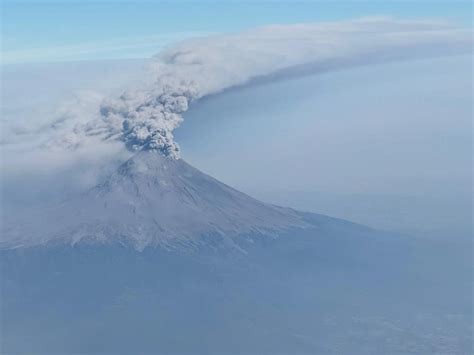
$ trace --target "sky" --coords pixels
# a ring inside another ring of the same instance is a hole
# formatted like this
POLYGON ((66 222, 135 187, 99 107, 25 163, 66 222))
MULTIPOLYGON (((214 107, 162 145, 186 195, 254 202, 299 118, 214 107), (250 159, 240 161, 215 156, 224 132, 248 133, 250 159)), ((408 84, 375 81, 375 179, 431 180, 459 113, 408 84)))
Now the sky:
MULTIPOLYGON (((260 82, 212 95, 192 104, 181 127, 175 133, 184 159, 218 179, 265 201, 345 218, 385 229, 422 233, 428 230, 443 234, 448 227, 465 235, 470 228, 472 101, 472 56, 468 54, 435 58, 429 56, 411 61, 371 63, 364 48, 345 46, 345 37, 341 37, 342 51, 362 48, 362 66, 346 63, 336 72, 309 72, 304 75, 292 73, 275 81, 260 82)), ((103 99, 118 94, 125 88, 142 83, 148 73, 143 68, 156 53, 194 53, 205 64, 204 83, 226 88, 229 73, 231 86, 252 74, 279 67, 279 61, 272 59, 272 47, 266 54, 247 44, 245 35, 190 42, 173 50, 175 43, 185 39, 252 29, 256 26, 351 19, 361 16, 387 15, 396 18, 450 21, 463 27, 471 27, 471 2, 451 0, 407 1, 316 1, 294 2, 273 1, 251 2, 235 1, 115 2, 8 1, 2 1, 2 64, 2 108, 3 140, 11 127, 15 137, 26 137, 21 148, 12 150, 7 138, 2 149, 12 175, 4 174, 4 190, 11 206, 46 201, 53 185, 60 198, 84 188, 92 185, 109 171, 102 160, 122 159, 119 147, 111 145, 106 150, 93 145, 86 151, 44 153, 36 150, 31 142, 54 126, 60 126, 72 117, 71 132, 82 131, 74 117, 83 117, 85 121, 94 116, 103 99), (234 51, 222 51, 220 46, 229 38, 240 45, 234 51), (26 134, 29 125, 37 129, 26 134), (7 158, 5 151, 14 151, 7 158)), ((286 60, 306 48, 297 46, 289 53, 277 45, 274 50, 286 60)), ((441 54, 447 42, 441 41, 436 53, 441 54)), ((411 54, 410 46, 397 49, 411 54)))
POLYGON ((341 1, 325 0, 303 1, 142 1, 44 1, 2 0, 1 51, 3 64, 105 59, 146 58, 178 40, 208 35, 212 33, 233 32, 270 24, 282 24, 338 20, 364 16, 386 15, 405 18, 439 18, 470 26, 472 22, 472 3, 468 0, 351 0, 341 1))
POLYGON ((183 157, 205 171, 239 189, 266 201, 344 218, 383 229, 422 234, 445 233, 449 227, 452 235, 469 232, 471 223, 472 103, 472 78, 472 55, 459 56, 372 65, 235 89, 203 100, 192 107, 185 115, 185 121, 176 132, 176 138, 181 144, 183 157), (249 134, 249 132, 265 132, 265 134, 249 134))

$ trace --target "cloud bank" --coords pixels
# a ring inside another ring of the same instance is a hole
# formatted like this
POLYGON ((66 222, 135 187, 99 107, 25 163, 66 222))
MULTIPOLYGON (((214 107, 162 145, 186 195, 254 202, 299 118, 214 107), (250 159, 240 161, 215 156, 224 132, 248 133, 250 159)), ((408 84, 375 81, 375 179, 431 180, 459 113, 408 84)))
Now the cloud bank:
POLYGON ((386 61, 466 53, 472 50, 472 31, 458 28, 439 21, 406 21, 380 17, 341 22, 270 26, 236 34, 230 34, 185 41, 162 52, 154 58, 149 66, 147 79, 116 97, 105 98, 92 110, 75 112, 73 110, 42 130, 43 138, 41 146, 50 149, 75 149, 89 145, 93 142, 123 141, 131 151, 146 150, 155 150, 173 159, 180 159, 179 147, 173 136, 173 131, 183 122, 183 114, 192 102, 209 95, 262 78, 301 74, 305 70, 313 72, 386 61))

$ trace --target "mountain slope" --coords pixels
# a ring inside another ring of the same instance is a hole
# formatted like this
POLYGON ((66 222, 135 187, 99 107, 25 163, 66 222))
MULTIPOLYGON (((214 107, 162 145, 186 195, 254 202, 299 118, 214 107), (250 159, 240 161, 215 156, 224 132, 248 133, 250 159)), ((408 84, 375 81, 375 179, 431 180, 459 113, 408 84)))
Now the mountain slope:
POLYGON ((194 248, 201 243, 200 236, 214 236, 224 238, 226 243, 233 244, 232 238, 239 235, 254 234, 263 234, 268 235, 293 228, 304 228, 309 226, 303 215, 293 210, 263 203, 235 190, 194 168, 182 160, 169 159, 156 152, 143 150, 124 163, 104 182, 83 194, 54 207, 36 211, 32 215, 22 216, 21 220, 9 223, 5 230, 3 244, 12 247, 52 243, 100 242, 104 243, 115 242, 132 245, 139 250, 147 246, 162 246, 173 249, 179 245, 194 248))

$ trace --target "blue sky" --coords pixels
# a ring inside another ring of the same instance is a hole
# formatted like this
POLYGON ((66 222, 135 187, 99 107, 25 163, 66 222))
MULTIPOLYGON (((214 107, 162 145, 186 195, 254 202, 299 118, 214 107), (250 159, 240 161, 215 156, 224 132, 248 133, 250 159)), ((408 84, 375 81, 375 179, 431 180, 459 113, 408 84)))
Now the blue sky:
POLYGON ((472 19, 472 5, 470 0, 374 0, 370 1, 358 0, 332 1, 326 0, 302 1, 137 1, 132 2, 114 1, 46 1, 2 0, 2 55, 3 63, 41 62, 52 62, 56 61, 134 58, 143 58, 151 56, 165 46, 184 38, 207 35, 213 33, 236 31, 268 24, 281 23, 294 23, 344 19, 365 16, 385 15, 407 18, 440 18, 470 26, 472 19))

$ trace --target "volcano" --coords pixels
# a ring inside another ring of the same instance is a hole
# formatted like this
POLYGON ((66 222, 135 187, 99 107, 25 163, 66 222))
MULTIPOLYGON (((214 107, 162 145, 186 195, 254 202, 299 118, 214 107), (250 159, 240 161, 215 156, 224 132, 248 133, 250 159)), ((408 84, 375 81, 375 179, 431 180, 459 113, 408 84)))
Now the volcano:
MULTIPOLYGON (((196 249, 211 243, 238 247, 239 241, 247 236, 275 236, 291 229, 303 229, 323 224, 334 224, 337 220, 328 217, 307 214, 261 202, 222 183, 196 169, 181 159, 172 159, 154 151, 141 151, 122 164, 116 171, 103 182, 86 192, 55 206, 34 211, 26 218, 9 223, 4 233, 4 245, 12 247, 62 243, 72 245, 79 243, 97 243, 130 245, 139 250, 149 247, 155 247, 196 249)), ((338 221, 344 225, 349 222, 338 221)))

